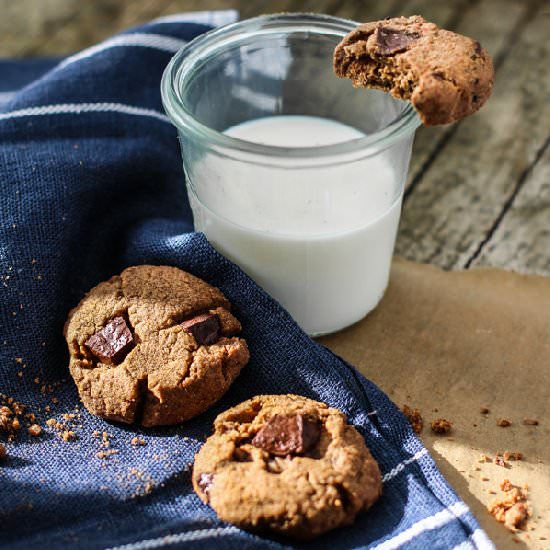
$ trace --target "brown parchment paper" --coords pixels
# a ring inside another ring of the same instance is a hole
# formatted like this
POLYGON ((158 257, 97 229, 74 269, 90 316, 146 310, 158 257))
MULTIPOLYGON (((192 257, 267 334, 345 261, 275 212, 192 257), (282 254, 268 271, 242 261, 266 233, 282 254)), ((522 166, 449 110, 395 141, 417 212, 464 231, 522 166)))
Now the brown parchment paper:
POLYGON ((399 407, 408 404, 419 409, 424 419, 424 428, 420 436, 446 478, 472 510, 482 526, 498 548, 550 548, 550 278, 522 275, 495 269, 476 269, 459 272, 445 272, 434 267, 396 259, 393 265, 389 288, 378 308, 359 323, 339 333, 319 339, 322 343, 355 365, 363 374, 382 388, 399 407), (518 485, 528 484, 532 511, 526 530, 512 534, 487 513, 486 504, 495 497, 488 490, 500 491, 498 485, 505 478, 518 485), (478 462, 481 452, 493 456, 506 450, 523 452, 525 461, 512 462, 509 469, 495 464, 478 462), (448 436, 438 436, 430 432, 429 422, 439 416, 453 421, 453 432, 448 436), (503 416, 513 422, 509 428, 498 427, 495 421, 503 416), (539 419, 539 426, 525 426, 522 422, 525 417, 539 419), (491 409, 488 415, 480 414, 481 406, 491 409))

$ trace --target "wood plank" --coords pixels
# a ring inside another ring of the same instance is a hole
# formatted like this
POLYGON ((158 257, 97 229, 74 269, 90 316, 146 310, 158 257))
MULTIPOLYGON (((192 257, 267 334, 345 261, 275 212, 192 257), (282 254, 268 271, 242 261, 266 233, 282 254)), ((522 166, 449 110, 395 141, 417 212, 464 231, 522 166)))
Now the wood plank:
POLYGON ((404 4, 401 0, 380 1, 374 0, 364 0, 360 2, 357 1, 348 3, 348 14, 346 17, 359 22, 371 21, 381 19, 395 14, 401 9, 404 4))
POLYGON ((433 0, 409 0, 400 12, 395 14, 404 16, 421 15, 426 19, 435 23, 441 27, 453 29, 456 24, 456 20, 460 18, 464 14, 466 9, 472 8, 473 0, 448 0, 444 2, 433 2, 433 0))
POLYGON ((547 143, 544 152, 529 174, 512 204, 479 256, 471 265, 476 266, 497 266, 518 271, 550 275, 550 148, 547 143))
MULTIPOLYGON (((426 8, 430 10, 430 18, 442 26, 473 37, 479 40, 496 60, 502 55, 509 43, 509 37, 513 28, 525 14, 529 7, 527 3, 519 3, 514 0, 486 0, 482 3, 472 7, 469 1, 458 7, 459 13, 463 10, 463 17, 453 24, 458 12, 450 10, 448 2, 413 2, 421 9, 420 4, 429 4, 426 8), (505 17, 494 18, 493 14, 501 11, 506 13, 505 17), (433 10, 433 5, 437 6, 437 10, 433 10)), ((456 129, 455 125, 428 128, 422 126, 417 132, 411 162, 407 187, 420 176, 423 169, 433 155, 456 129)))
MULTIPOLYGON (((493 97, 479 113, 463 121, 458 127, 452 139, 439 154, 405 205, 396 249, 397 253, 413 260, 434 263, 445 268, 463 267, 491 227, 520 176, 534 159, 546 138, 547 129, 541 121, 550 120, 550 105, 548 101, 550 86, 550 72, 540 69, 540 60, 550 57, 550 43, 547 39, 547 22, 539 9, 532 17, 519 36, 515 34, 510 53, 497 75, 493 97)), ((521 14, 514 7, 515 3, 498 0, 500 31, 510 44, 510 29, 521 14)), ((495 23, 475 12, 475 24, 479 30, 485 25, 493 29, 495 23)), ((476 33, 483 39, 484 33, 476 33)))

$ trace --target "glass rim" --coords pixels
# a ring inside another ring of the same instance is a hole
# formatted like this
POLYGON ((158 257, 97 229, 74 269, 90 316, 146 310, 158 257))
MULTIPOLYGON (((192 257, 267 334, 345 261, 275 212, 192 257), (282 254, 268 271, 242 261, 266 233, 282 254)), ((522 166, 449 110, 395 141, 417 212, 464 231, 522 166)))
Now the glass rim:
POLYGON ((227 135, 200 122, 187 107, 180 93, 179 82, 185 78, 192 78, 194 70, 199 67, 217 51, 223 48, 237 43, 250 34, 274 34, 286 29, 290 32, 305 31, 344 36, 359 24, 353 21, 323 14, 303 13, 288 13, 263 15, 222 26, 198 36, 182 47, 172 58, 165 69, 161 81, 161 95, 164 108, 169 118, 179 131, 186 133, 186 136, 211 146, 218 146, 231 150, 271 157, 310 159, 360 152, 367 154, 387 148, 403 137, 415 131, 422 123, 409 102, 394 120, 384 127, 366 136, 329 145, 296 148, 259 144, 227 135))

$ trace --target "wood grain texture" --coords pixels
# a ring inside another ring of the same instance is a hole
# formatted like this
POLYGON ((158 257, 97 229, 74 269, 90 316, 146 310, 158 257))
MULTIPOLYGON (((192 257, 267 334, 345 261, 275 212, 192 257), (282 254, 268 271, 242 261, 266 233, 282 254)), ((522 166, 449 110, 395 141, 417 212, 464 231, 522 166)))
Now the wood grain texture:
POLYGON ((481 253, 471 265, 476 266, 497 266, 516 271, 550 275, 550 148, 548 140, 540 158, 529 173, 510 206, 492 235, 485 245, 481 253))
MULTIPOLYGON (((438 8, 437 12, 429 15, 441 26, 472 37, 478 39, 496 61, 500 60, 505 54, 509 46, 509 37, 516 26, 521 23, 523 17, 528 13, 529 3, 519 3, 515 0, 486 0, 481 3, 463 2, 452 6, 446 2, 436 4, 438 8), (497 18, 493 17, 494 13, 502 9, 507 16, 497 18)), ((452 136, 460 124, 449 125, 429 128, 422 127, 417 130, 407 186, 415 185, 422 177, 427 168, 452 136)), ((433 2, 415 1, 414 3, 423 13, 421 4, 428 3, 433 6, 433 2)))
POLYGON ((405 205, 397 245, 397 253, 410 259, 435 264, 445 268, 459 268, 465 266, 491 228, 516 185, 517 180, 535 158, 548 136, 548 126, 540 122, 550 119, 549 89, 550 72, 539 70, 540 59, 550 59, 550 43, 547 39, 547 22, 539 8, 532 16, 520 35, 515 37, 510 51, 497 75, 493 96, 479 113, 461 122, 449 143, 440 151, 405 205))

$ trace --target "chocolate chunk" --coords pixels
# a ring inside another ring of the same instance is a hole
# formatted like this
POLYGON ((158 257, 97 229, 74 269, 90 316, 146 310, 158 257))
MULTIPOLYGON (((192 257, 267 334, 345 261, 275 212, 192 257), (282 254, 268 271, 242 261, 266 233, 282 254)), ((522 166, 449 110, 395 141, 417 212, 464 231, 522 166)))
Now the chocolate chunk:
POLYGON ((214 475, 211 473, 201 473, 198 482, 198 484, 203 493, 208 496, 209 492, 214 480, 214 475))
POLYGON ((315 445, 319 439, 321 431, 318 421, 300 414, 289 416, 275 415, 268 420, 257 433, 252 441, 253 445, 263 449, 274 455, 285 457, 291 455, 300 455, 305 453, 315 445))
POLYGON ((215 343, 219 339, 220 327, 220 323, 217 315, 208 313, 199 315, 182 323, 183 330, 193 335, 198 344, 201 345, 205 344, 207 345, 215 343))
POLYGON ((387 56, 406 50, 414 42, 419 39, 421 35, 418 33, 409 33, 403 30, 394 29, 385 27, 378 27, 374 33, 375 43, 378 55, 387 56))
POLYGON ((85 344, 96 357, 102 362, 106 364, 117 364, 123 361, 126 356, 135 346, 135 342, 132 334, 123 317, 116 317, 111 321, 100 331, 89 338, 85 344))

